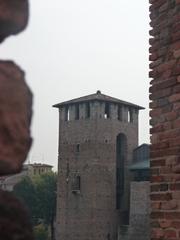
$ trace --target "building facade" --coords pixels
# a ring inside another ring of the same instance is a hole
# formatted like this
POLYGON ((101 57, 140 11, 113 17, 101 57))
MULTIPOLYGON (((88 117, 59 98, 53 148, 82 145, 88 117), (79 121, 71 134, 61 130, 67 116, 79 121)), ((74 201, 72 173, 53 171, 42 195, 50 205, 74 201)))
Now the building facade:
POLYGON ((47 173, 52 172, 52 170, 53 166, 48 164, 40 163, 31 163, 33 164, 28 164, 26 165, 28 169, 28 176, 31 177, 37 176, 40 175, 47 173))
POLYGON ((132 163, 133 155, 133 151, 138 145, 138 115, 139 111, 142 107, 104 95, 99 90, 98 93, 54 105, 59 111, 59 154, 58 177, 57 211, 56 230, 56 240, 117 240, 118 224, 128 224, 129 220, 129 206, 130 174, 129 167, 132 163))
POLYGON ((39 163, 34 163, 30 164, 24 164, 20 173, 4 176, 0 176, 0 189, 2 189, 8 191, 13 191, 14 188, 16 184, 18 184, 24 177, 28 177, 32 178, 36 176, 51 172, 52 172, 52 170, 53 166, 47 164, 39 163))

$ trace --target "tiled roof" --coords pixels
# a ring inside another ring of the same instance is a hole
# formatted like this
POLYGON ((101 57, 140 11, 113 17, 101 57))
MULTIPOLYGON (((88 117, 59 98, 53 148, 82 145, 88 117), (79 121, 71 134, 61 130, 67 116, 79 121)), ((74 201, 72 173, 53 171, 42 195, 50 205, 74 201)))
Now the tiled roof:
POLYGON ((81 103, 89 101, 93 101, 97 100, 99 101, 108 102, 117 103, 129 106, 131 106, 138 109, 144 109, 144 108, 138 105, 128 102, 122 100, 106 95, 103 94, 99 91, 98 91, 94 94, 93 94, 85 96, 78 98, 63 102, 62 102, 54 105, 52 106, 58 108, 65 105, 70 105, 76 103, 81 103))

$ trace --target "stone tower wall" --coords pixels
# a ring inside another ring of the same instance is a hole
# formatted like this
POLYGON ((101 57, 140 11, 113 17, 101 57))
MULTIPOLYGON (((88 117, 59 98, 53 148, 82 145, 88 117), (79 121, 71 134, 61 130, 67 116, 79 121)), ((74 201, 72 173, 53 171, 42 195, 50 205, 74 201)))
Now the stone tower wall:
MULTIPOLYGON (((58 190, 57 213, 57 229, 56 236, 57 240, 82 240, 86 239, 91 240, 117 239, 117 225, 119 222, 120 211, 116 209, 116 138, 119 133, 124 133, 127 137, 127 146, 128 152, 125 164, 125 173, 126 177, 125 186, 126 192, 123 201, 123 210, 129 209, 129 201, 128 197, 129 193, 129 171, 127 168, 131 162, 133 149, 138 146, 138 132, 137 115, 133 123, 118 120, 115 116, 115 107, 113 103, 110 107, 112 118, 104 119, 104 107, 105 103, 95 102, 91 104, 91 115, 89 119, 83 118, 79 120, 75 120, 65 121, 61 114, 64 114, 64 110, 60 109, 60 119, 59 140, 59 175, 58 190), (80 176, 81 180, 81 188, 80 192, 72 193, 72 187, 75 176, 80 176), (77 153, 77 145, 79 145, 79 150, 77 153)), ((73 113, 75 106, 70 106, 69 109, 73 113)), ((70 112, 70 116, 75 115, 70 112)), ((80 117, 85 115, 80 113, 80 117)))

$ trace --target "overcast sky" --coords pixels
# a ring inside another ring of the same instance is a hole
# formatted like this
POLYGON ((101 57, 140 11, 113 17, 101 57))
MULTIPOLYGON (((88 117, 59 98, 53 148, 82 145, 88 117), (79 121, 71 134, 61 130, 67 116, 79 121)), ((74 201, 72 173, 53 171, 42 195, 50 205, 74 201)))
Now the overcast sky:
POLYGON ((51 164, 57 167, 58 123, 58 113, 57 109, 53 109, 52 105, 59 102, 94 93, 99 89, 105 94, 146 107, 146 110, 140 112, 140 143, 149 142, 148 109, 148 90, 149 86, 148 71, 148 37, 149 25, 148 0, 129 1, 125 0, 55 0, 51 1, 47 0, 31 0, 31 14, 28 28, 18 36, 9 38, 0 47, 2 59, 12 59, 26 71, 26 79, 34 94, 34 112, 32 128, 32 133, 34 140, 33 146, 29 156, 30 162, 42 162, 51 164))

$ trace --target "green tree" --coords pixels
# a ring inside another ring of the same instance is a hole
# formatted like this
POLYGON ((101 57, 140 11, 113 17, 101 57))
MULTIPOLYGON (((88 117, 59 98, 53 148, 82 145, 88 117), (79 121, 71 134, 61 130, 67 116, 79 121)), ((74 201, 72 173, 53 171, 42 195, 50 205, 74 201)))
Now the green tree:
POLYGON ((51 226, 51 235, 53 240, 54 238, 54 221, 56 210, 56 201, 57 181, 57 176, 54 172, 46 174, 41 175, 34 179, 34 183, 35 185, 37 198, 38 202, 39 210, 39 218, 43 219, 44 223, 51 226))
POLYGON ((52 172, 50 173, 46 173, 38 176, 31 179, 29 177, 25 177, 22 181, 15 186, 14 191, 15 194, 24 201, 29 208, 31 212, 33 223, 35 226, 39 222, 41 222, 47 225, 50 225, 51 229, 51 239, 54 239, 54 221, 56 210, 56 202, 57 180, 57 174, 52 172))
POLYGON ((29 209, 32 219, 32 223, 35 224, 36 224, 37 220, 37 208, 38 210, 36 192, 35 186, 29 177, 24 177, 14 188, 14 192, 16 196, 20 198, 26 205, 29 209))
POLYGON ((35 240, 48 240, 48 231, 46 227, 42 224, 40 224, 34 227, 34 234, 35 240))

